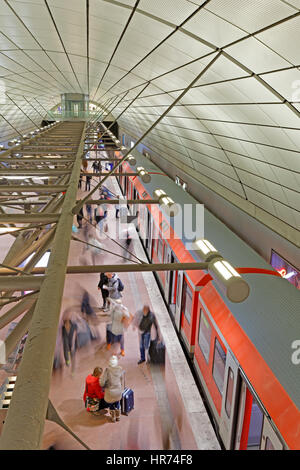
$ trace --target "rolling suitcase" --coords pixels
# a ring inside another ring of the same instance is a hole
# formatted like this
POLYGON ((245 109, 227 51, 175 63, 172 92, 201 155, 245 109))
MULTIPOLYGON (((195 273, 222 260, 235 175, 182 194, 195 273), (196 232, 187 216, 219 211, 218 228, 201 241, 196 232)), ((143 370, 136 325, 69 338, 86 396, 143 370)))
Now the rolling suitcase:
POLYGON ((125 415, 128 415, 131 410, 134 409, 134 393, 132 389, 128 388, 125 387, 125 374, 124 376, 124 390, 122 394, 121 403, 121 413, 125 415))
POLYGON ((150 362, 154 364, 164 364, 165 362, 165 346, 162 342, 158 342, 158 340, 157 339, 150 341, 149 354, 150 362))

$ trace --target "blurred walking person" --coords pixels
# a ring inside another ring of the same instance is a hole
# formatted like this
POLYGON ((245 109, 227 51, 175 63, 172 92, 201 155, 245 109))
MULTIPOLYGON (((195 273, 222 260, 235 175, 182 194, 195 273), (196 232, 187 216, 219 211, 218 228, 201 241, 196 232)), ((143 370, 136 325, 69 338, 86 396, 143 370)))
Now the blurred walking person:
POLYGON ((151 334, 151 329, 154 324, 156 331, 156 335, 158 339, 159 335, 159 332, 156 318, 154 314, 150 311, 150 307, 148 305, 144 305, 143 309, 136 312, 132 323, 134 328, 138 328, 140 348, 140 360, 138 361, 138 365, 146 361, 146 353, 149 348, 150 344, 151 334))
POLYGON ((88 321, 89 317, 96 316, 96 315, 93 309, 90 304, 90 300, 88 292, 85 290, 83 294, 81 305, 81 313, 85 315, 88 321))
POLYGON ((90 204, 86 204, 86 210, 89 220, 89 221, 92 225, 92 206, 90 204))
POLYGON ((110 410, 111 421, 113 422, 120 421, 120 401, 122 397, 123 388, 122 384, 123 370, 118 364, 118 357, 114 355, 110 358, 108 367, 105 370, 100 379, 100 385, 105 388, 104 399, 108 405, 110 410))
POLYGON ((103 305, 101 308, 101 310, 106 311, 108 310, 107 299, 109 296, 109 292, 108 290, 103 288, 103 286, 108 284, 108 278, 106 274, 107 273, 101 273, 100 276, 100 280, 98 284, 98 290, 101 290, 102 297, 103 301, 103 305))
POLYGON ((85 191, 90 191, 90 185, 92 177, 91 175, 86 175, 86 178, 85 191))
POLYGON ((82 207, 76 217, 77 218, 78 228, 80 228, 81 230, 82 226, 82 220, 84 216, 83 212, 83 208, 82 207))
POLYGON ((63 348, 65 363, 68 366, 72 365, 72 372, 74 371, 75 363, 75 354, 78 347, 77 328, 76 323, 68 318, 66 318, 63 322, 62 330, 63 348))
POLYGON ((111 307, 110 311, 111 317, 111 325, 110 329, 111 335, 110 334, 111 342, 107 342, 107 347, 108 351, 111 347, 111 344, 116 342, 120 343, 121 353, 122 356, 125 356, 124 343, 124 321, 129 321, 130 317, 127 307, 122 304, 120 299, 115 300, 111 302, 111 307))

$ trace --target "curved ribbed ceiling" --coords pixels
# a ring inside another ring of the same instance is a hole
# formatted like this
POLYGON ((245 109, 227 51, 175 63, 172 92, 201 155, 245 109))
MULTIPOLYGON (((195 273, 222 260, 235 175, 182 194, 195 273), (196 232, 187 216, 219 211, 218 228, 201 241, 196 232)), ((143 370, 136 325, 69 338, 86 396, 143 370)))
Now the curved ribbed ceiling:
POLYGON ((67 92, 89 93, 92 100, 108 106, 116 116, 127 107, 120 120, 122 127, 134 136, 141 136, 193 80, 203 71, 201 77, 184 97, 145 139, 145 143, 153 150, 209 187, 240 206, 250 204, 255 217, 258 210, 284 224, 286 236, 298 243, 300 227, 300 170, 299 143, 300 83, 299 62, 300 0, 128 0, 124 1, 102 0, 0 0, 0 135, 0 141, 39 125, 46 112, 60 101, 60 93, 67 92), (128 107, 137 94, 137 99, 128 107))

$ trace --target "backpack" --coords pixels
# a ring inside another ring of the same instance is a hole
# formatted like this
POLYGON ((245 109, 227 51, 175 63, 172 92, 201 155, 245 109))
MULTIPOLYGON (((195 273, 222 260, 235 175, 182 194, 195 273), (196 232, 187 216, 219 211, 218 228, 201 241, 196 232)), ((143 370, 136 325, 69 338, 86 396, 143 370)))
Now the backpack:
POLYGON ((118 291, 121 292, 124 290, 124 286, 121 280, 118 278, 118 291))

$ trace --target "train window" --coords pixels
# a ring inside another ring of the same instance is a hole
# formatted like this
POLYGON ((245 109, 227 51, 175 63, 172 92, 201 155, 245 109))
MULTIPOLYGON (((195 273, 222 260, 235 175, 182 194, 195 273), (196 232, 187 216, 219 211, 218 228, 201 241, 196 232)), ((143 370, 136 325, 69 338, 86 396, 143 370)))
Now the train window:
POLYGON ((215 340, 214 356, 213 363, 213 377, 218 389, 222 396, 223 389, 225 371, 226 353, 223 349, 217 338, 215 340))
POLYGON ((198 343, 201 350, 207 363, 209 362, 210 347, 211 335, 211 327, 209 323, 206 318, 201 308, 200 313, 200 321, 198 337, 198 343))
POLYGON ((158 257, 161 262, 163 262, 163 244, 162 240, 159 235, 158 237, 158 241, 157 250, 158 257))
POLYGON ((192 302, 193 294, 184 277, 183 291, 182 296, 182 313, 183 311, 185 317, 190 325, 191 319, 192 306, 192 302))
POLYGON ((265 450, 275 450, 275 449, 270 439, 269 438, 268 436, 266 439, 265 450))
POLYGON ((251 411, 251 415, 249 428, 248 437, 247 450, 251 449, 252 450, 259 450, 260 447, 261 437, 263 426, 263 419, 264 415, 257 402, 253 396, 251 411))
POLYGON ((226 397, 225 408, 228 418, 230 418, 231 411, 232 405, 233 391, 234 379, 234 375, 232 370, 229 366, 228 373, 228 379, 227 384, 226 397))

